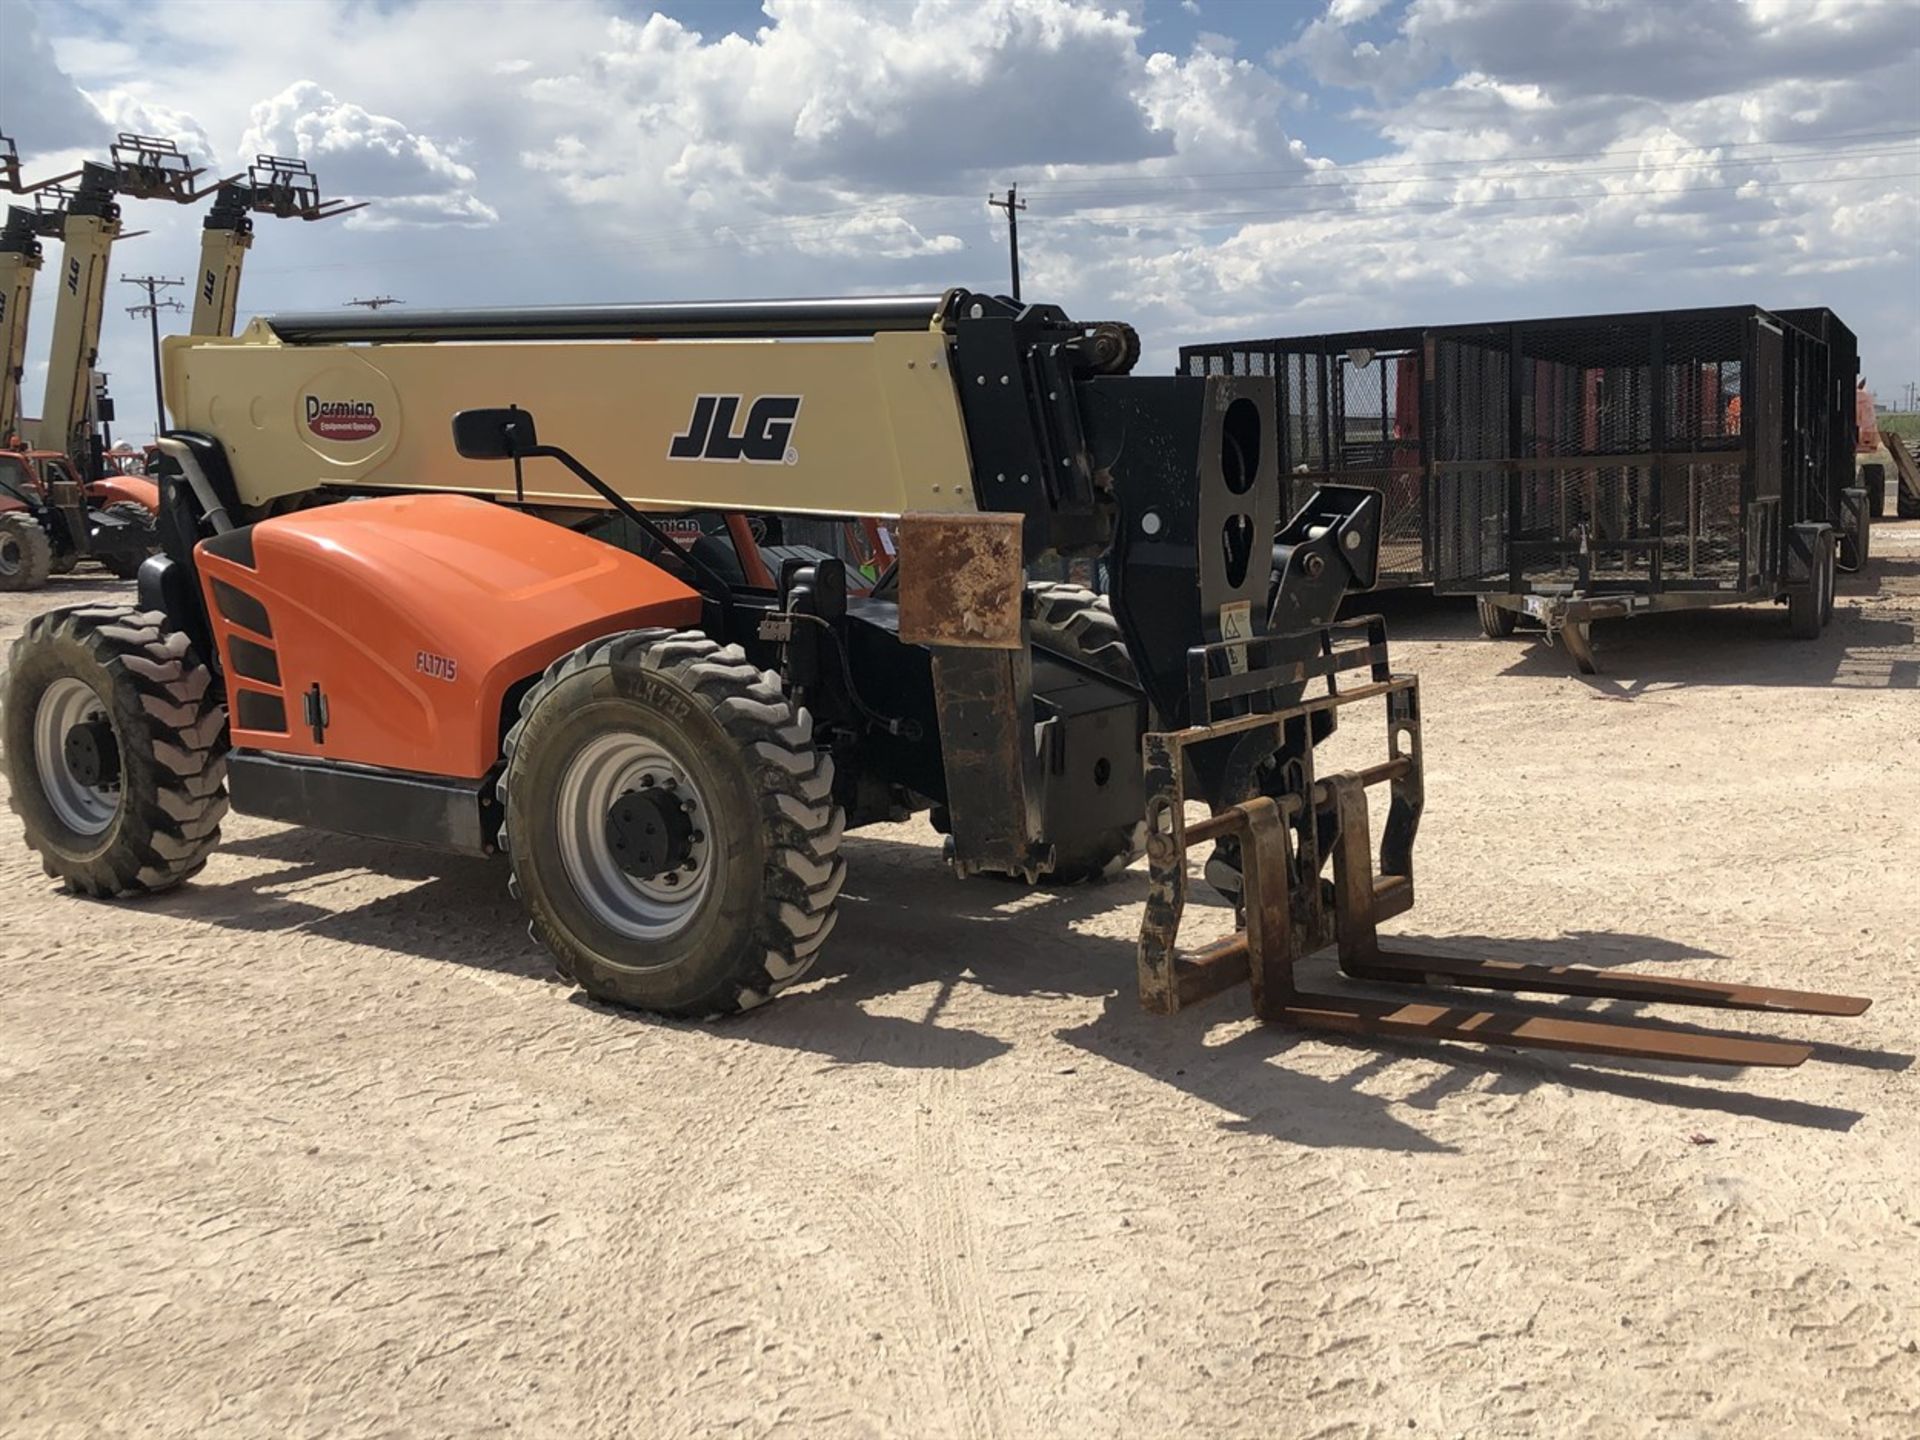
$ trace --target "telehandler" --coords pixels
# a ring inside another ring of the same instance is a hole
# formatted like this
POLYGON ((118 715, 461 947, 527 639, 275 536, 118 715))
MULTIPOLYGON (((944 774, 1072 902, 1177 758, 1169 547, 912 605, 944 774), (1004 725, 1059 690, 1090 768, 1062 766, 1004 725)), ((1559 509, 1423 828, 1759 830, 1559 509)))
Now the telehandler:
POLYGON ((1146 852, 1149 893, 1137 956, 1144 1005, 1166 1014, 1246 980, 1261 1018, 1320 1029, 1740 1065, 1798 1065, 1809 1045, 1653 1024, 1301 991, 1297 962, 1326 947, 1374 991, 1421 983, 1829 1015, 1858 1015, 1867 1001, 1791 990, 1392 952, 1375 927, 1413 904, 1412 847, 1423 804, 1418 683, 1391 670, 1382 620, 1335 618, 1344 595, 1373 585, 1382 517, 1378 491, 1327 485, 1282 524, 1272 388, 1244 377, 1133 376, 1139 341, 1127 325, 1076 323, 1058 309, 959 291, 911 297, 265 318, 236 337, 168 341, 160 554, 141 567, 138 605, 81 605, 37 617, 14 647, 3 699, 11 800, 49 874, 84 895, 122 898, 175 887, 204 866, 229 807, 276 820, 504 859, 536 934, 565 976, 609 1003, 704 1017, 757 1007, 804 975, 834 927, 847 829, 930 807, 949 834, 952 868, 1037 882, 1092 880, 1146 852), (703 507, 749 514, 897 519, 898 560, 867 595, 851 594, 841 560, 794 555, 757 586, 672 543, 653 516, 703 507), (1190 952, 1178 943, 1192 847, 1212 843, 1210 873, 1241 919, 1232 937, 1190 952), (1319 774, 1314 750, 1349 706, 1385 709, 1385 758, 1360 771, 1319 774), (1114 596, 1024 582, 1036 559, 1109 554, 1114 596), (655 542, 643 556, 570 529, 612 508, 655 542), (1378 853, 1369 841, 1369 790, 1388 797, 1378 853))

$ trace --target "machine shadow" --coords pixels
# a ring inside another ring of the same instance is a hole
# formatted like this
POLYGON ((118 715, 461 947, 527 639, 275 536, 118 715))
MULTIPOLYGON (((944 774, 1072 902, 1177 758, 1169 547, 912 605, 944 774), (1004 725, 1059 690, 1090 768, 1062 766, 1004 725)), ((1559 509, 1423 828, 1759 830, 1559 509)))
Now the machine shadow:
MULTIPOLYGON (((722 1025, 728 1035, 818 1055, 835 1064, 968 1070, 1009 1052, 1017 1041, 953 1022, 948 1002, 964 988, 1023 998, 1081 998, 1104 1002, 1093 1020, 1054 1032, 1066 1043, 1197 1098, 1225 1115, 1224 1126, 1292 1143, 1416 1152, 1450 1148, 1392 1113, 1396 1104, 1432 1110, 1447 1096, 1478 1083, 1509 1094, 1552 1083, 1651 1103, 1842 1131, 1862 1117, 1858 1111, 1756 1095, 1699 1081, 1728 1072, 1661 1062, 1603 1061, 1551 1052, 1488 1051, 1301 1032, 1252 1024, 1240 990, 1168 1018, 1144 1013, 1135 996, 1133 935, 1089 934, 1082 923, 1144 901, 1145 879, 1137 870, 1104 885, 1049 891, 983 881, 955 883, 933 846, 852 835, 846 842, 851 867, 835 935, 804 982, 778 1004, 722 1025), (1274 1063, 1309 1040, 1355 1051, 1362 1063, 1333 1081, 1274 1063), (1398 1103, 1360 1088, 1399 1061, 1439 1059, 1445 1071, 1398 1103), (931 985, 933 998, 915 1017, 884 1011, 891 997, 931 985), (1209 1041, 1222 1024, 1245 1026, 1222 1044, 1209 1041)), ((292 828, 236 840, 225 852, 280 863, 281 869, 247 879, 196 883, 161 901, 169 912, 221 927, 252 932, 299 932, 565 987, 541 947, 527 937, 521 907, 506 894, 504 865, 292 828), (342 876, 363 873, 411 884, 345 910, 313 902, 342 876)), ((1385 939, 1446 953, 1611 966, 1719 958, 1712 952, 1650 936, 1579 931, 1550 940, 1400 936, 1385 939)), ((1542 1003, 1454 991, 1464 1005, 1493 1004, 1540 1014, 1634 1015, 1638 1006, 1573 999, 1542 1003)), ((1885 1070, 1905 1070, 1913 1056, 1819 1043, 1816 1060, 1885 1070)), ((1309 987, 1408 997, 1436 992, 1349 985, 1326 959, 1315 959, 1302 979, 1309 987)), ((575 991, 575 1002, 635 1024, 686 1025, 597 1005, 575 991)), ((1708 1033, 1668 1012, 1662 1023, 1708 1033)))

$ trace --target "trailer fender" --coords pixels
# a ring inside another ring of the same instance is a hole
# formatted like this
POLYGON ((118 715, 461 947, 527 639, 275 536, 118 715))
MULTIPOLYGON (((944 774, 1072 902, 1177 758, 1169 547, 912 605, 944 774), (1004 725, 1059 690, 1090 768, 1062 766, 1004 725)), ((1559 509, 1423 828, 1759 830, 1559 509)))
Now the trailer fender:
POLYGON ((1832 528, 1824 522, 1802 522, 1788 527, 1784 582, 1787 589, 1806 588, 1819 577, 1823 554, 1832 543, 1832 528))
POLYGON ((499 760, 507 692, 589 639, 632 628, 697 624, 703 604, 697 592, 648 560, 528 515, 466 496, 429 494, 337 503, 237 528, 200 542, 194 554, 226 681, 234 746, 290 756, 461 779, 483 778, 499 760))

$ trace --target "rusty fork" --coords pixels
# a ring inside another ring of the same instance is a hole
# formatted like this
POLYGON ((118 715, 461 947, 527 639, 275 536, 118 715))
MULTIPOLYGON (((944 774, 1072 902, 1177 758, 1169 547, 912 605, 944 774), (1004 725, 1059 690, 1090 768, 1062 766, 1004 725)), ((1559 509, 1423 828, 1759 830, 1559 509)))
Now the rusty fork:
POLYGON ((1629 973, 1391 951, 1380 945, 1377 925, 1413 905, 1411 841, 1420 806, 1417 691, 1412 677, 1396 676, 1384 682, 1304 702, 1287 710, 1143 737, 1148 789, 1149 894, 1139 945, 1140 989, 1146 1009, 1170 1014, 1246 979, 1256 1015, 1264 1021, 1342 1033, 1463 1042, 1730 1066, 1797 1066, 1813 1053, 1807 1043, 1683 1030, 1645 1021, 1545 1016, 1509 1010, 1307 992, 1297 986, 1297 962, 1331 944, 1344 974, 1364 982, 1460 987, 1829 1016, 1858 1016, 1871 1002, 1857 997, 1629 973), (1309 754, 1299 788, 1279 797, 1258 795, 1191 824, 1186 821, 1182 751, 1189 745, 1282 725, 1287 719, 1378 695, 1388 699, 1390 760, 1363 771, 1313 778, 1309 754), (1241 926, 1234 934, 1190 954, 1179 949, 1178 930, 1186 898, 1188 848, 1229 837, 1238 839, 1242 865, 1241 926), (1367 789, 1391 785, 1395 800, 1376 873, 1370 839, 1367 789), (1331 906, 1321 874, 1318 834, 1323 813, 1333 817, 1331 906))

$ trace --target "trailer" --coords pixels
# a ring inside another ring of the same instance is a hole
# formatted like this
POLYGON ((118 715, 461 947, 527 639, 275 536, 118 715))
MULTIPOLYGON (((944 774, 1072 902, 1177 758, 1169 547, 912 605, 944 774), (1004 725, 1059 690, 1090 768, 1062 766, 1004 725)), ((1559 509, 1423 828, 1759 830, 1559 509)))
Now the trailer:
POLYGON ((1565 645, 1583 672, 1595 669, 1590 630, 1594 621, 1664 610, 1765 600, 1787 604, 1793 635, 1815 637, 1831 615, 1835 568, 1856 568, 1867 559, 1869 510, 1853 466, 1856 341, 1831 310, 1772 313, 1754 305, 1423 328, 1395 328, 1183 348, 1184 373, 1271 378, 1293 496, 1325 484, 1370 484, 1387 496, 1381 583, 1432 586, 1438 593, 1475 595, 1487 635, 1510 635, 1523 615, 1565 645))

